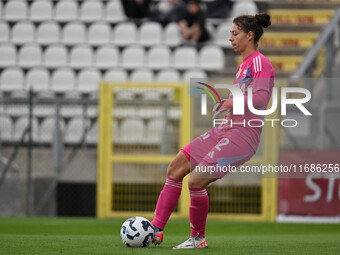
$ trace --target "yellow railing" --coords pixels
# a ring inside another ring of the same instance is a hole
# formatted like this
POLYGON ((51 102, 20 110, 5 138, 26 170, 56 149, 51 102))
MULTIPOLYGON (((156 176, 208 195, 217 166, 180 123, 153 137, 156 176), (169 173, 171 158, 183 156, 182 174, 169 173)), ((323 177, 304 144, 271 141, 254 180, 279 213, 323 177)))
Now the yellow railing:
MULTIPOLYGON (((114 108, 118 104, 115 101, 114 88, 129 89, 138 88, 139 91, 146 89, 171 89, 173 92, 173 98, 172 103, 179 107, 180 111, 177 121, 178 123, 177 128, 178 134, 176 144, 178 150, 186 145, 190 140, 190 100, 188 84, 114 84, 104 82, 100 84, 99 107, 99 132, 98 155, 97 184, 97 217, 101 218, 114 217, 123 217, 125 218, 136 215, 153 218, 153 210, 135 210, 133 203, 131 209, 118 209, 114 207, 118 192, 121 192, 121 203, 125 203, 125 193, 136 184, 123 184, 124 187, 118 187, 119 184, 115 178, 116 174, 126 172, 125 179, 129 179, 129 175, 138 175, 145 166, 158 165, 163 166, 169 164, 176 154, 172 152, 163 154, 154 150, 143 151, 144 145, 140 145, 139 151, 129 152, 129 150, 116 150, 120 146, 113 134, 115 133, 113 129, 114 112, 114 108), (131 167, 139 172, 131 172, 124 169, 131 167), (118 164, 120 169, 114 169, 118 164)), ((276 215, 277 193, 277 183, 275 178, 263 178, 260 180, 261 196, 261 209, 259 213, 210 213, 209 218, 233 219, 246 220, 265 220, 270 221, 275 220, 276 215)), ((271 128, 270 125, 265 125, 262 140, 263 147, 261 155, 255 156, 248 164, 260 165, 261 164, 277 164, 278 156, 278 143, 279 139, 278 128, 271 128)), ((187 183, 188 175, 183 182, 182 193, 179 202, 178 207, 171 217, 188 217, 190 200, 187 183)), ((165 171, 157 170, 160 173, 159 177, 151 176, 157 180, 157 192, 159 193, 165 179, 165 171)), ((141 187, 139 196, 143 196, 143 192, 148 190, 148 187, 141 187)), ((135 180, 142 181, 136 176, 131 176, 135 180)), ((276 118, 276 113, 267 118, 276 118)), ((142 184, 149 182, 146 178, 142 184)), ((127 205, 125 208, 131 208, 127 205)))

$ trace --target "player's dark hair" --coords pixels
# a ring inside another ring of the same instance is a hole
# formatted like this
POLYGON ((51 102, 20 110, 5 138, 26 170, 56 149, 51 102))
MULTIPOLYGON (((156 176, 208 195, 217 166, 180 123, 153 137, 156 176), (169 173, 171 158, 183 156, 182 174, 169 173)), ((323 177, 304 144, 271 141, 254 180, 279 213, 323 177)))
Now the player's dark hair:
POLYGON ((263 28, 266 28, 271 25, 271 21, 269 15, 265 13, 259 13, 261 14, 251 15, 242 15, 235 18, 234 17, 233 23, 234 23, 242 30, 247 33, 251 31, 254 33, 254 41, 255 45, 257 45, 259 40, 263 34, 263 28))

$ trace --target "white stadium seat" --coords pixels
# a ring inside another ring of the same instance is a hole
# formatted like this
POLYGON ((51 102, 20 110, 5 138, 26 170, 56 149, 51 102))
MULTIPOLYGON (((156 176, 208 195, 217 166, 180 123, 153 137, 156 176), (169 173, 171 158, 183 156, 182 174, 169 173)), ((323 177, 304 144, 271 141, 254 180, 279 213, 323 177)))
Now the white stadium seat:
POLYGON ((148 67, 156 70, 166 68, 170 66, 171 58, 171 53, 170 49, 166 46, 153 46, 149 51, 147 57, 147 65, 148 67))
POLYGON ((200 69, 192 69, 185 71, 183 74, 183 81, 187 83, 191 82, 190 81, 190 79, 204 79, 208 78, 206 72, 200 69))
MULTIPOLYGON (((27 107, 27 104, 12 104, 10 103, 5 106, 7 106, 7 110, 6 113, 11 116, 15 117, 26 116, 29 114, 29 107, 27 107)), ((28 96, 28 94, 26 90, 15 90, 17 91, 12 91, 11 96, 11 98, 16 99, 27 100, 28 96)))
POLYGON ((88 32, 88 43, 92 44, 93 45, 98 45, 103 44, 110 43, 110 34, 111 30, 109 25, 105 22, 98 22, 90 25, 88 32))
POLYGON ((62 31, 62 42, 68 45, 73 45, 83 43, 86 41, 86 29, 85 25, 81 22, 75 21, 76 22, 71 22, 66 24, 62 31))
POLYGON ((16 47, 12 44, 0 44, 0 68, 4 68, 8 66, 14 66, 16 63, 16 47))
POLYGON ((199 53, 199 67, 207 71, 221 71, 224 67, 224 59, 225 59, 223 50, 218 46, 214 45, 207 45, 202 48, 201 49, 199 53))
POLYGON ((170 23, 165 27, 164 32, 164 39, 166 44, 170 46, 175 46, 179 45, 181 41, 181 37, 179 28, 177 24, 178 23, 170 23))
MULTIPOLYGON (((145 141, 149 144, 159 144, 168 142, 170 141, 164 141, 168 138, 165 133, 164 135, 165 129, 164 131, 165 126, 164 124, 164 120, 160 119, 153 119, 148 122, 146 129, 146 137, 145 141)), ((170 125, 168 125, 167 128, 170 128, 170 125)))
MULTIPOLYGON (((63 118, 68 118, 78 116, 82 116, 83 114, 83 106, 80 104, 64 104, 61 106, 60 113, 63 118)), ((69 91, 66 93, 64 93, 64 97, 65 99, 70 101, 77 100, 81 99, 81 93, 78 92, 78 91, 72 90, 74 91, 69 91)))
POLYGON ((135 69, 131 74, 130 79, 131 82, 141 83, 145 82, 146 83, 150 83, 154 82, 154 76, 153 72, 149 69, 145 68, 135 69))
POLYGON ((134 44, 137 42, 137 28, 135 24, 133 23, 118 23, 113 30, 113 43, 117 45, 118 46, 124 46, 134 44))
POLYGON ((127 72, 123 69, 119 68, 114 68, 116 69, 111 69, 105 72, 103 79, 108 82, 113 82, 126 83, 128 80, 128 76, 127 72))
POLYGON ((44 58, 43 62, 46 67, 51 68, 61 67, 66 66, 68 61, 67 50, 65 46, 61 44, 57 44, 55 45, 51 45, 47 47, 44 53, 44 58))
POLYGON ((115 67, 118 66, 119 62, 119 51, 115 46, 109 45, 104 45, 100 47, 99 47, 96 52, 95 55, 95 63, 96 67, 100 68, 107 69, 111 67, 115 67))
POLYGON ((143 121, 139 119, 135 118, 131 119, 125 119, 121 122, 119 130, 120 137, 119 141, 124 144, 136 144, 141 143, 144 141, 145 131, 145 127, 143 121))
POLYGON ((74 73, 72 69, 68 68, 61 68, 56 70, 52 73, 51 82, 51 86, 53 91, 58 92, 63 92, 73 90, 75 89, 75 84, 76 78, 74 73))
POLYGON ((230 15, 231 19, 232 19, 240 15, 244 15, 245 14, 250 15, 254 15, 258 13, 258 9, 256 5, 253 1, 235 1, 231 9, 231 13, 230 15))
POLYGON ((13 137, 13 124, 11 119, 9 116, 1 115, 0 116, 0 130, 1 140, 7 142, 12 141, 13 137))
POLYGON ((86 136, 86 141, 88 144, 92 144, 93 145, 97 143, 98 141, 98 123, 96 123, 98 122, 94 123, 90 130, 88 132, 86 136))
POLYGON ((126 17, 120 0, 114 0, 107 2, 107 4, 105 10, 105 19, 110 22, 117 23, 122 22, 126 17))
MULTIPOLYGON (((29 122, 29 120, 27 116, 22 116, 15 122, 14 131, 14 138, 17 142, 20 139, 24 131, 28 126, 29 122)), ((39 133, 39 127, 38 120, 35 118, 33 118, 32 121, 32 138, 34 142, 38 141, 39 133)))
POLYGON ((197 66, 198 59, 198 55, 196 49, 191 47, 178 47, 180 48, 176 48, 174 52, 174 67, 178 69, 187 69, 192 68, 197 66))
POLYGON ((10 35, 10 29, 8 23, 4 21, 0 20, 0 43, 7 42, 9 41, 10 35))
POLYGON ((181 78, 179 73, 177 70, 173 69, 164 69, 160 71, 159 72, 156 76, 156 82, 161 83, 176 83, 180 82, 181 78))
POLYGON ((81 139, 83 134, 83 130, 89 125, 89 121, 84 120, 84 118, 80 117, 75 117, 71 119, 67 125, 65 131, 65 142, 68 143, 76 143, 80 142, 81 139))
POLYGON ((103 5, 102 1, 98 1, 88 0, 87 1, 83 1, 80 7, 80 20, 87 22, 89 22, 98 21, 102 19, 103 15, 103 5))
POLYGON ((160 44, 162 40, 162 32, 163 30, 160 24, 155 22, 144 22, 139 29, 139 43, 144 46, 150 46, 160 44))
POLYGON ((93 51, 91 47, 87 45, 77 45, 72 48, 70 52, 70 66, 74 68, 80 68, 92 66, 93 60, 93 51))
MULTIPOLYGON (((45 143, 51 143, 53 140, 53 136, 55 131, 56 125, 56 121, 54 115, 53 117, 49 116, 43 120, 40 126, 40 134, 38 138, 38 142, 45 143)), ((63 132, 65 128, 65 124, 64 120, 60 119, 59 122, 60 131, 63 132)))
POLYGON ((0 87, 2 91, 8 91, 23 90, 24 82, 24 75, 23 70, 17 67, 9 67, 2 71, 1 76, 0 83, 0 87))
POLYGON ((8 21, 14 21, 23 20, 27 19, 27 15, 28 11, 27 1, 21 0, 10 0, 12 1, 7 1, 6 5, 4 7, 4 19, 8 21))
POLYGON ((60 22, 66 22, 76 20, 78 19, 78 6, 76 1, 62 0, 56 2, 55 11, 55 19, 60 22))
POLYGON ((224 22, 219 25, 217 29, 215 41, 216 44, 222 47, 231 48, 232 48, 231 43, 229 40, 231 26, 232 24, 232 22, 224 22))
POLYGON ((22 44, 32 42, 34 42, 35 38, 35 28, 32 22, 26 21, 22 21, 15 24, 12 29, 12 42, 16 44, 22 44))
POLYGON ((145 65, 145 52, 143 47, 138 45, 139 46, 135 45, 137 46, 132 46, 126 47, 123 51, 121 55, 122 63, 122 67, 126 68, 127 69, 133 69, 137 68, 142 67, 145 65))
POLYGON ((39 45, 34 43, 30 43, 32 44, 27 44, 23 45, 19 51, 18 56, 18 63, 20 67, 24 68, 28 68, 32 67, 41 66, 42 60, 42 51, 39 45))
POLYGON ((49 88, 50 83, 49 79, 50 79, 48 70, 46 68, 38 67, 37 68, 33 68, 28 71, 26 75, 25 84, 27 85, 24 87, 28 88, 32 86, 35 92, 36 91, 41 91, 48 90, 49 88))
POLYGON ((88 69, 84 69, 79 72, 77 80, 77 87, 78 91, 85 92, 97 91, 99 87, 99 83, 101 80, 101 75, 99 71, 97 69, 93 68, 86 68, 88 69))
POLYGON ((59 24, 57 22, 51 21, 47 21, 40 24, 37 29, 37 41, 39 44, 46 45, 60 42, 60 33, 61 33, 59 24))
POLYGON ((31 4, 30 9, 29 19, 36 22, 39 22, 47 20, 52 20, 53 10, 53 6, 52 1, 40 0, 36 0, 31 4))

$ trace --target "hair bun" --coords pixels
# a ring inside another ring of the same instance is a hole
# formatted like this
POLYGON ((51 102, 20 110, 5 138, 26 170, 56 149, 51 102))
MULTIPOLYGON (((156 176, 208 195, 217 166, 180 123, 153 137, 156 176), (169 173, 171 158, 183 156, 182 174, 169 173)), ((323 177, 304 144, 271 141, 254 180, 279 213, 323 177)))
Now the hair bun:
POLYGON ((256 13, 255 18, 258 24, 262 26, 264 28, 266 28, 271 25, 271 23, 270 16, 268 14, 264 13, 259 13, 261 14, 257 14, 256 13))

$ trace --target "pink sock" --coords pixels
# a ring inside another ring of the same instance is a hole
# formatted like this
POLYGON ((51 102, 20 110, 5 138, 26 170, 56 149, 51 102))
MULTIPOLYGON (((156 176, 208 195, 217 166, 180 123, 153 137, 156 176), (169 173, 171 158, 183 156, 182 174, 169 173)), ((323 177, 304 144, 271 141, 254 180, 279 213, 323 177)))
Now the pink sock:
POLYGON ((202 188, 189 188, 190 195, 191 199, 190 211, 189 212, 190 216, 191 236, 200 237, 204 237, 205 233, 206 221, 209 208, 209 200, 207 192, 205 188, 201 187, 202 188))
POLYGON ((155 216, 152 222, 153 225, 163 230, 167 222, 177 203, 181 193, 182 185, 182 180, 177 180, 170 177, 167 177, 167 179, 162 191, 160 193, 156 207, 155 212, 155 216))

